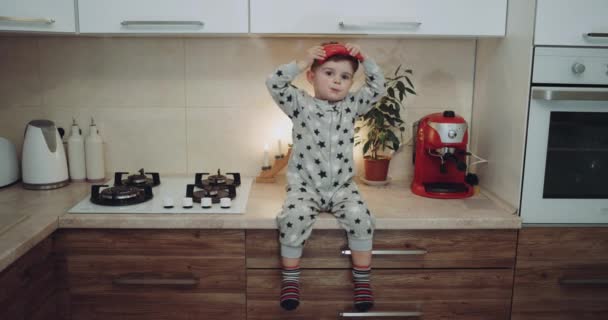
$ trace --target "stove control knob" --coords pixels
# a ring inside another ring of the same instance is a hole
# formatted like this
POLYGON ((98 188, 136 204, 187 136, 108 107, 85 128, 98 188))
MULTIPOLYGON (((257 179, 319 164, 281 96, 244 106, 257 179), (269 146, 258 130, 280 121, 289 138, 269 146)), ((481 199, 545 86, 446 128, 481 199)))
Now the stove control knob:
POLYGON ((586 68, 584 64, 580 63, 574 63, 572 66, 572 72, 575 74, 581 74, 585 72, 586 68))
POLYGON ((231 198, 225 197, 220 199, 220 207, 224 209, 227 209, 231 207, 231 198))
POLYGON ((212 198, 208 197, 203 197, 201 200, 201 207, 205 209, 208 209, 212 207, 212 198))
POLYGON ((170 209, 174 207, 174 203, 173 199, 169 197, 165 197, 164 199, 163 197, 163 208, 168 209, 170 209))
POLYGON ((186 209, 189 209, 193 207, 193 199, 190 197, 185 197, 182 202, 182 207, 186 209))

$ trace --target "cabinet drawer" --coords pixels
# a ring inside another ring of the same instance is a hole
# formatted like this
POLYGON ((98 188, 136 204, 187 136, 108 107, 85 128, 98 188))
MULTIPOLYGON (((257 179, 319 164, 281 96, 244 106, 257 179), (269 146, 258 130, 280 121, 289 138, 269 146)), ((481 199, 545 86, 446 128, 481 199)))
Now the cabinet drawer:
MULTIPOLYGON (((372 275, 372 286, 374 291, 375 301, 373 312, 420 312, 420 319, 454 319, 471 320, 508 319, 511 295, 512 271, 504 269, 478 270, 418 270, 373 270, 372 275)), ((353 303, 352 275, 349 270, 327 270, 309 269, 303 271, 301 277, 301 305, 294 311, 282 311, 278 303, 280 288, 280 272, 276 270, 248 270, 247 285, 247 309, 248 319, 337 319, 340 312, 354 312, 353 303)))
POLYGON ((524 228, 520 231, 518 251, 518 261, 548 261, 555 260, 585 262, 608 260, 608 228, 604 227, 593 227, 551 228, 553 227, 541 228, 532 227, 528 228, 524 228))
POLYGON ((2 0, 0 3, 0 30, 5 31, 27 31, 57 33, 76 33, 76 22, 74 6, 74 0, 56 0, 52 1, 42 0, 2 0))
POLYGON ((238 230, 156 229, 65 229, 58 231, 56 247, 59 252, 69 255, 104 255, 171 256, 191 256, 224 258, 237 257, 244 257, 244 230, 238 230))
POLYGON ((515 278, 512 316, 512 320, 536 319, 541 320, 582 319, 608 319, 608 258, 603 262, 588 263, 557 261, 518 261, 515 278))
POLYGON ((166 33, 180 34, 215 33, 248 33, 248 0, 225 0, 221 1, 207 0, 176 0, 170 1, 136 0, 125 1, 115 0, 79 0, 78 4, 80 33, 151 33, 155 34, 166 33))
POLYGON ((418 35, 477 36, 504 36, 505 32, 507 5, 506 0, 381 0, 374 1, 356 0, 341 0, 327 1, 319 0, 297 1, 265 0, 250 0, 251 33, 298 34, 373 34, 418 35))
MULTIPOLYGON (((411 230, 405 231, 383 230, 377 230, 374 239, 374 247, 373 268, 469 268, 496 267, 513 268, 517 235, 517 230, 411 230)), ((346 234, 341 230, 315 230, 305 246, 301 266, 305 268, 349 268, 351 264, 350 256, 341 253, 347 246, 346 234)), ((247 230, 247 268, 280 268, 280 252, 278 240, 278 232, 274 230, 247 230)))
POLYGON ((604 0, 580 0, 576 1, 566 0, 537 0, 537 12, 535 34, 535 45, 542 45, 585 46, 608 46, 608 37, 605 36, 608 32, 608 26, 606 23, 606 17, 608 14, 608 2, 604 0), (590 33, 594 33, 599 34, 596 36, 586 36, 590 33))

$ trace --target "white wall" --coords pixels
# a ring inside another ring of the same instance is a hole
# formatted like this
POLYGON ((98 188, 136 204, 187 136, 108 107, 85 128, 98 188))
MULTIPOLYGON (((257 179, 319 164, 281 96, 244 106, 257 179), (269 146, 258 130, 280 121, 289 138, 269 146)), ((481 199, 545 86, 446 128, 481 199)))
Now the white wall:
MULTIPOLYGON (((277 139, 290 140, 289 121, 273 103, 264 86, 265 77, 278 65, 303 56, 308 47, 330 39, 298 38, 166 38, 40 37, 25 36, 21 37, 0 37, 0 135, 9 138, 20 147, 26 122, 36 118, 47 118, 68 129, 73 116, 84 128, 93 116, 106 142, 107 171, 133 171, 142 168, 163 173, 181 173, 222 169, 256 176, 262 163, 263 145, 269 143, 274 154, 277 139)), ((419 94, 407 101, 406 119, 408 124, 426 114, 450 108, 470 120, 471 115, 475 50, 475 40, 365 39, 348 39, 364 48, 389 73, 400 63, 414 70, 413 81, 419 94)), ((410 147, 406 147, 393 160, 389 174, 395 179, 412 175, 410 147)), ((356 150, 357 168, 362 173, 361 150, 356 150)), ((311 89, 301 76, 295 85, 311 89)), ((359 72, 358 83, 363 80, 359 72)))
POLYGON ((473 108, 472 147, 473 152, 489 160, 488 164, 479 165, 478 171, 481 187, 505 201, 515 208, 519 208, 519 204, 526 128, 533 44, 535 1, 525 0, 510 0, 508 10, 507 37, 503 39, 485 39, 478 41, 475 80, 475 92, 473 108))

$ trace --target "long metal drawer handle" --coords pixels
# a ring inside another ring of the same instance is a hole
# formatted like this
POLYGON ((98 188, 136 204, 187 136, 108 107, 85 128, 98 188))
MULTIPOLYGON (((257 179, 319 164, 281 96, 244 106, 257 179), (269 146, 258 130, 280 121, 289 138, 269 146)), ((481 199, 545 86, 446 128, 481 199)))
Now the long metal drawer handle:
POLYGON ((582 36, 589 38, 608 38, 608 33, 586 33, 582 36))
POLYGON ((152 20, 125 20, 120 23, 121 25, 126 26, 135 26, 154 25, 169 26, 167 25, 186 26, 204 26, 204 22, 200 21, 174 21, 152 20))
POLYGON ((577 100, 600 101, 608 101, 608 91, 573 91, 554 89, 541 89, 537 88, 532 90, 532 99, 539 100, 555 101, 566 100, 577 100))
POLYGON ((411 312, 366 312, 362 313, 354 312, 343 312, 339 313, 339 317, 344 318, 349 318, 372 317, 422 317, 422 312, 413 311, 411 312))
POLYGON ((51 18, 36 18, 18 17, 4 16, 0 16, 0 22, 7 22, 28 23, 50 24, 56 23, 55 22, 55 20, 51 18))
MULTIPOLYGON (((427 250, 372 250, 372 255, 422 255, 427 254, 427 250)), ((340 255, 350 255, 352 254, 351 250, 342 250, 340 255)))
POLYGON ((199 279, 195 278, 177 278, 173 279, 153 278, 138 278, 122 277, 113 280, 113 284, 118 285, 155 285, 188 286, 194 286, 199 284, 199 279))
POLYGON ((369 27, 378 27, 401 28, 405 28, 409 29, 418 28, 422 25, 422 22, 416 21, 376 21, 358 22, 360 23, 354 22, 348 22, 344 20, 338 21, 338 25, 341 29, 352 27, 358 28, 369 27))
POLYGON ((575 285, 608 285, 608 279, 559 279, 559 284, 564 286, 575 285))

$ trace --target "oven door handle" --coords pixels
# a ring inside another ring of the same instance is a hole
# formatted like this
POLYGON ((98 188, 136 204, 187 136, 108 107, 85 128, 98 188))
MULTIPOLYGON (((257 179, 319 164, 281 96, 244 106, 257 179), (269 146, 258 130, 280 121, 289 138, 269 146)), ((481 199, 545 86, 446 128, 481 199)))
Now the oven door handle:
POLYGON ((596 90, 590 89, 580 90, 582 89, 574 90, 569 90, 560 88, 546 87, 542 87, 540 88, 533 88, 531 96, 535 100, 560 101, 568 100, 573 101, 580 101, 584 100, 591 101, 608 101, 608 90, 602 89, 596 90))

